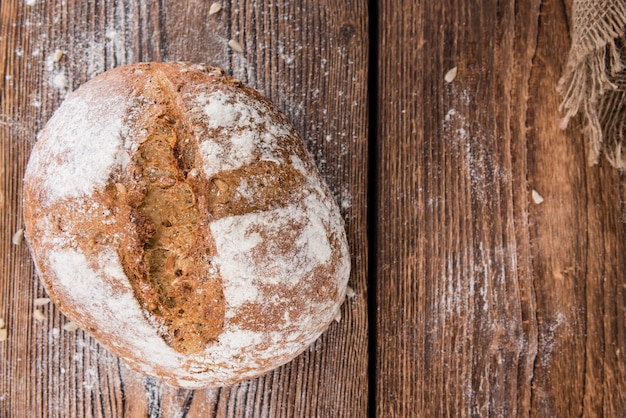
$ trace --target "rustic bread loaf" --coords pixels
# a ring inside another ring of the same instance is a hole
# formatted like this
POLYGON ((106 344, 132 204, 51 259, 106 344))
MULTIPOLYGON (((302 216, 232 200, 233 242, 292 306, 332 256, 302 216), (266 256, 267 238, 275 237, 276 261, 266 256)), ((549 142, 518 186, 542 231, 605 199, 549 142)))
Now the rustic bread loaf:
POLYGON ((288 121, 267 99, 217 69, 188 63, 146 63, 117 68, 98 76, 70 95, 42 130, 31 155, 24 181, 24 210, 27 238, 38 273, 51 297, 63 313, 140 373, 159 377, 171 385, 191 388, 228 385, 260 375, 296 357, 326 329, 344 300, 350 266, 346 237, 340 213, 303 143, 288 121))

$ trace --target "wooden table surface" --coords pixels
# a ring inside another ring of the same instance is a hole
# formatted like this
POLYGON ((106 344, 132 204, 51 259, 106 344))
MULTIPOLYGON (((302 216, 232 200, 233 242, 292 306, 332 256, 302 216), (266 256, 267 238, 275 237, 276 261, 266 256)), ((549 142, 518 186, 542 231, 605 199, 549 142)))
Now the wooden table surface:
POLYGON ((626 409, 626 225, 624 177, 605 163, 589 168, 579 118, 565 131, 558 130, 560 96, 554 91, 568 52, 571 0, 486 1, 344 0, 223 0, 221 12, 209 16, 210 0, 4 0, 0 1, 0 142, 1 167, 0 314, 8 338, 0 344, 0 417, 259 417, 624 416, 626 409), (343 211, 352 253, 351 287, 356 291, 343 307, 343 318, 294 361, 261 378, 232 387, 191 391, 172 388, 134 373, 83 331, 66 332, 64 316, 51 304, 39 307, 45 318, 35 318, 35 299, 47 296, 35 274, 26 244, 13 245, 12 235, 22 227, 21 180, 36 135, 69 91, 101 72, 120 65, 148 60, 183 60, 215 64, 268 95, 289 116, 303 137, 343 211), (232 38, 242 45, 244 53, 234 52, 227 44, 232 38), (456 79, 446 83, 444 75, 456 66, 456 79), (53 58, 57 49, 64 53, 58 62, 53 58))

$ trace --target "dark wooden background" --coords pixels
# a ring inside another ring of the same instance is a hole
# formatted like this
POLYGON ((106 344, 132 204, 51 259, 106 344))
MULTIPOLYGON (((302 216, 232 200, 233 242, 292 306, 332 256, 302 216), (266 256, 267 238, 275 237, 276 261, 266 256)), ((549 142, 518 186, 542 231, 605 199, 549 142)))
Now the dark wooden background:
POLYGON ((0 199, 0 314, 9 336, 0 346, 0 417, 265 417, 624 416, 626 409, 626 328, 625 188, 622 176, 605 163, 588 168, 580 118, 560 132, 556 87, 569 47, 570 0, 495 1, 333 0, 222 1, 223 11, 209 16, 210 0, 171 1, 0 0, 0 177, 2 184, 0 199), (289 116, 305 139, 345 216, 353 260, 352 286, 356 293, 343 307, 343 319, 295 361, 263 377, 231 387, 192 391, 171 388, 133 373, 85 333, 62 330, 67 321, 52 304, 40 308, 46 318, 39 322, 34 315, 34 300, 46 296, 35 275, 26 245, 12 245, 12 235, 21 228, 21 178, 36 135, 67 93, 102 71, 124 64, 151 60, 186 60, 217 65, 270 96, 289 116), (228 40, 238 40, 245 52, 232 52, 228 40), (457 77, 448 84, 443 76, 457 66, 457 77), (531 196, 533 189, 545 199, 540 205, 531 196), (59 62, 52 59, 57 48, 65 53, 59 62))

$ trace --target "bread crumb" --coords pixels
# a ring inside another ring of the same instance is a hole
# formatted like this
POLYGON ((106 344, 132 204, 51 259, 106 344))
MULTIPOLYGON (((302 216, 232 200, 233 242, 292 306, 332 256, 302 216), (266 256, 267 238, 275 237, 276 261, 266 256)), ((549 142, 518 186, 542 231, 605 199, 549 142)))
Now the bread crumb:
POLYGON ((64 330, 68 332, 73 332, 77 330, 79 328, 77 324, 73 322, 68 322, 62 327, 63 329, 64 330))
POLYGON ((22 243, 24 235, 24 230, 22 229, 18 229, 14 234, 12 238, 12 241, 13 245, 19 245, 22 243))
POLYGON ((215 2, 211 4, 209 11, 209 15, 212 15, 217 13, 221 11, 222 10, 222 6, 221 3, 215 2))
POLYGON ((3 328, 1 329, 0 330, 0 342, 2 342, 7 340, 8 334, 7 329, 3 328))
POLYGON ((457 68, 456 66, 451 69, 445 74, 444 79, 446 82, 447 83, 451 83, 456 78, 457 74, 458 66, 457 68))
POLYGON ((234 51, 239 53, 243 53, 244 51, 244 50, 240 43, 233 39, 231 39, 228 43, 229 47, 234 51))
POLYGON ((36 307, 40 307, 46 305, 51 302, 50 298, 36 298, 34 301, 34 306, 36 307))
POLYGON ((538 205, 544 202, 544 198, 535 190, 533 189, 531 193, 532 199, 534 202, 534 203, 538 205))
POLYGON ((42 322, 46 320, 47 318, 40 309, 35 309, 34 312, 34 317, 37 321, 42 322))
POLYGON ((356 291, 355 293, 354 289, 349 286, 348 285, 346 292, 346 297, 349 299, 351 299, 355 297, 356 295, 356 291))
POLYGON ((34 6, 36 4, 36 0, 25 0, 25 4, 29 6, 34 6))

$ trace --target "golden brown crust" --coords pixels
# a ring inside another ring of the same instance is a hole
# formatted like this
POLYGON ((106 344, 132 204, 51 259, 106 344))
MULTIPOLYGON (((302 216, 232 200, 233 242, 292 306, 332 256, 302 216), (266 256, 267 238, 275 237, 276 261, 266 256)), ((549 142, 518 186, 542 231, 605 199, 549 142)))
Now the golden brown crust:
POLYGON ((217 69, 184 63, 150 63, 122 67, 99 76, 72 94, 42 131, 28 166, 24 184, 26 234, 39 274, 50 295, 63 312, 138 371, 160 377, 172 385, 190 387, 226 385, 257 376, 295 357, 327 327, 343 300, 350 268, 346 239, 338 209, 302 143, 287 120, 269 101, 217 69))
POLYGON ((139 119, 140 129, 146 132, 144 140, 133 155, 127 171, 131 176, 121 176, 120 183, 127 192, 127 200, 119 203, 133 207, 132 221, 142 237, 141 245, 120 247, 119 252, 124 270, 143 309, 161 324, 160 333, 169 346, 182 353, 199 353, 222 332, 224 318, 224 308, 221 280, 218 274, 209 274, 212 247, 210 237, 202 233, 202 224, 208 223, 207 214, 213 198, 205 193, 205 184, 196 177, 187 177, 196 166, 197 145, 184 122, 184 116, 175 103, 176 92, 171 91, 170 81, 158 71, 150 71, 151 84, 142 91, 146 105, 139 119))

